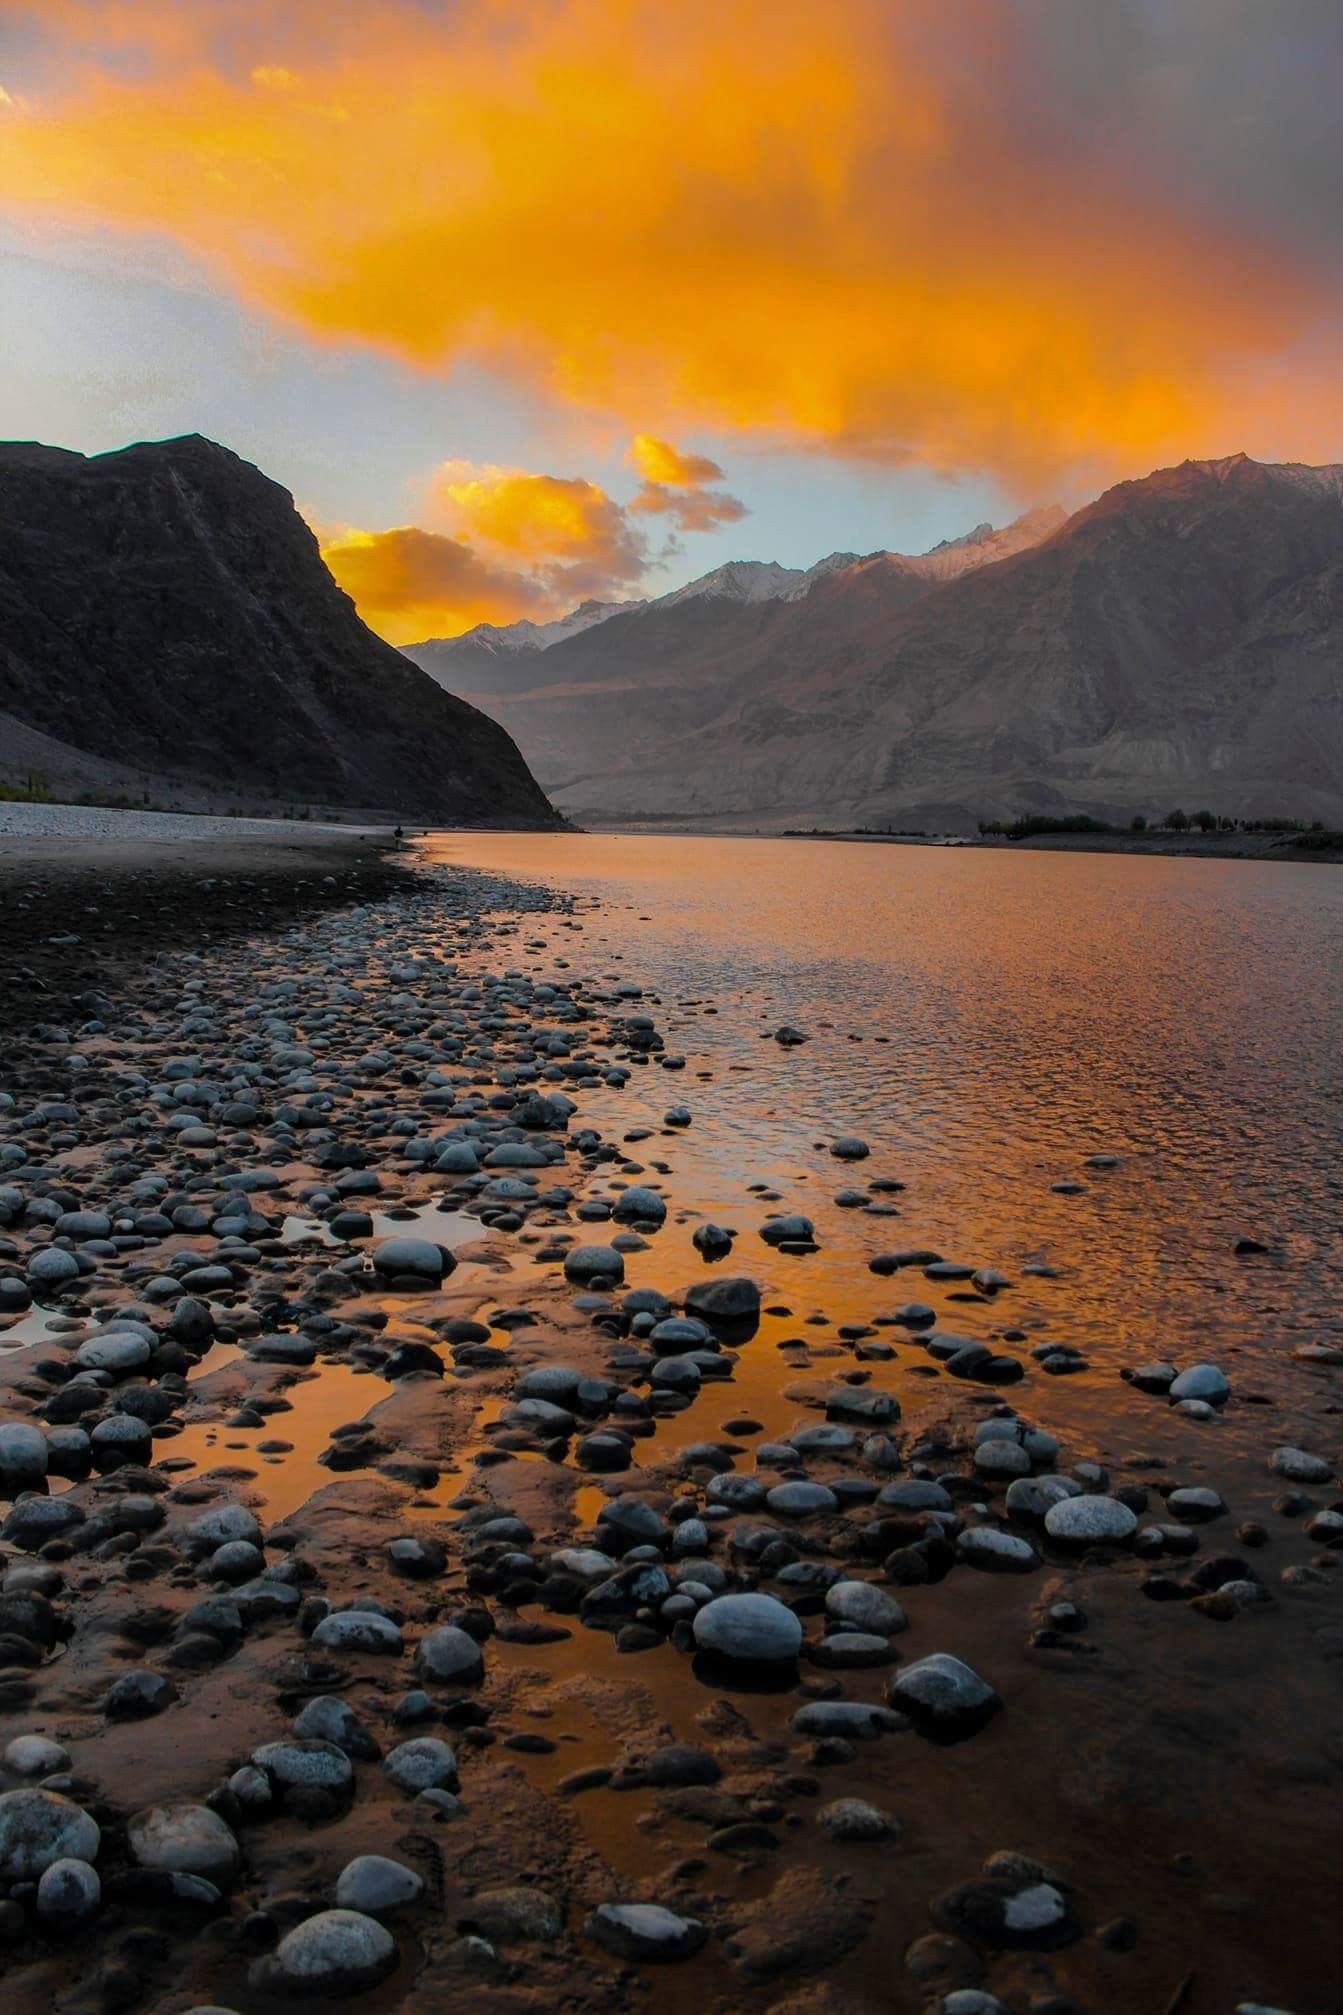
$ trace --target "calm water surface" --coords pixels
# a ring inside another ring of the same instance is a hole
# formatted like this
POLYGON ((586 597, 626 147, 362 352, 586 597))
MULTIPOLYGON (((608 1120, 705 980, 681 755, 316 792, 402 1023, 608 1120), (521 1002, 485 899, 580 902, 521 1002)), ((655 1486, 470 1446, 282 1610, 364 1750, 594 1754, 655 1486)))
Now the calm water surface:
MULTIPOLYGON (((596 1187, 655 1181, 671 1204, 667 1225, 627 1259, 627 1281, 679 1293, 705 1271, 690 1234, 708 1216, 739 1232, 729 1269, 764 1283, 768 1312, 732 1372, 637 1446, 646 1470, 747 1413, 767 1440, 809 1420, 828 1382, 857 1368, 840 1324, 869 1324, 912 1298, 932 1304, 940 1327, 1028 1354, 1044 1338, 1081 1346, 1090 1366, 1078 1376, 1029 1375, 1004 1393, 940 1377, 916 1338, 887 1325, 863 1370, 900 1399, 906 1448, 925 1435, 963 1442, 980 1409, 1003 1399, 1062 1440, 1061 1466, 1099 1459, 1116 1483, 1143 1484, 1160 1519, 1162 1478, 1215 1486, 1230 1510, 1201 1534, 1201 1558, 1239 1549, 1242 1520, 1265 1527, 1253 1569, 1276 1600, 1230 1624, 1144 1597, 1140 1561, 1057 1563, 1026 1579, 958 1571, 941 1585, 909 1589, 904 1657, 948 1649, 992 1678, 1009 1705, 987 1733, 952 1751, 885 1742, 826 1779, 824 1796, 864 1794, 902 1815, 907 1837, 881 1879, 881 1928, 835 1976, 833 2004, 909 2013, 931 2004, 903 1976, 899 1954, 930 1927, 928 1901, 1002 1847, 1034 1854, 1078 1885, 1094 1923, 1123 1912, 1141 1926, 1137 1948, 1119 1959, 1089 1940, 1067 1956, 1078 2005, 1110 2015, 1224 2015, 1246 1997, 1309 2015, 1337 2009, 1334 1874, 1343 1750, 1337 1703, 1343 1640, 1337 1576, 1300 1591, 1281 1581, 1312 1558, 1301 1520, 1283 1515, 1267 1452, 1283 1442, 1337 1454, 1340 1372, 1293 1356, 1302 1345, 1343 1341, 1339 1055, 1343 1030, 1343 870, 1321 867, 743 839, 435 834, 429 855, 545 883, 583 898, 581 936, 554 919, 524 919, 518 933, 588 979, 634 982, 684 1071, 636 1070, 624 1091, 583 1092, 582 1113, 638 1158, 596 1187), (1163 1357, 1223 1364, 1236 1398, 1215 1423, 1197 1424, 1119 1380, 1120 1367, 1163 1357), (879 1279, 866 1261, 900 1244, 1003 1270, 1014 1284, 994 1298, 908 1270, 879 1279), (1062 1593, 1082 1603, 1090 1627, 1067 1651, 1031 1647, 1032 1616, 1062 1593), (821 1249, 808 1257, 776 1254, 757 1235, 771 1208, 812 1217, 821 1249), (871 1158, 846 1165, 828 1153, 841 1132, 867 1139, 871 1158), (661 1124, 665 1108, 684 1101, 694 1121, 684 1132, 661 1124), (794 1050, 770 1039, 784 1021, 810 1037, 794 1050), (1271 1250, 1238 1259, 1233 1245, 1248 1233, 1271 1250), (881 1177, 907 1185, 893 1197, 867 1188, 881 1177)), ((694 1742, 705 1695, 673 1652, 626 1659, 601 1632, 580 1631, 546 1656, 563 1698, 564 1752, 536 1766, 551 1776, 605 1756, 610 1738, 583 1713, 594 1684, 637 1682, 675 1737, 694 1742)), ((579 1801, 589 1835, 639 1885, 657 1854, 616 1792, 579 1801)), ((659 1989, 668 2015, 722 2006, 695 1965, 659 1989)), ((793 1698, 741 1702, 757 1734, 787 1744, 793 1698)), ((881 1673, 845 1673, 847 1694, 878 1699, 881 1673)), ((812 1843, 807 1851, 841 1881, 850 1864, 812 1843)), ((596 1481, 578 1496, 583 1521, 601 1505, 596 1481)), ((1026 1961, 1012 2008, 1030 2002, 1026 1961)))
POLYGON ((657 1073, 649 1097, 692 1105, 695 1137, 673 1160, 693 1167, 701 1209, 753 1230, 764 1214, 745 1185, 767 1179, 852 1252, 927 1241, 951 1257, 1014 1270, 1031 1260, 1067 1268, 1069 1338, 1084 1345, 1177 1354, 1218 1340, 1278 1344, 1339 1329, 1343 1212, 1343 875, 1329 867, 708 837, 435 835, 434 856, 496 868, 602 899, 586 930, 593 967, 642 982, 660 1003, 651 1011, 689 1067, 676 1081, 657 1073), (831 1193, 879 1174, 907 1182, 896 1220, 833 1211, 831 1193), (867 1138, 872 1159, 846 1170, 826 1150, 841 1131, 867 1138), (1275 1248, 1268 1261, 1233 1262, 1232 1245, 1247 1232, 1275 1248), (760 1040, 786 1020, 811 1037, 797 1050, 760 1040), (1082 1167, 1098 1151, 1123 1157, 1109 1173, 1082 1167), (1058 1179, 1083 1179, 1084 1194, 1055 1195, 1058 1179))

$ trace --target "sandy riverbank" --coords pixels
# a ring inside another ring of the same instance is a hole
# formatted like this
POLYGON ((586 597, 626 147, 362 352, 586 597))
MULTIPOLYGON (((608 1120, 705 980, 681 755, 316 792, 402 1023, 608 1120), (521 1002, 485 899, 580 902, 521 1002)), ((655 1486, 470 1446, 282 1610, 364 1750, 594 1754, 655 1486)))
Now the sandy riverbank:
POLYGON ((0 805, 0 1031, 79 1014, 78 1000, 114 986, 162 953, 189 950, 272 926, 303 913, 379 897, 398 885, 407 871, 386 831, 99 811, 76 807, 0 805))

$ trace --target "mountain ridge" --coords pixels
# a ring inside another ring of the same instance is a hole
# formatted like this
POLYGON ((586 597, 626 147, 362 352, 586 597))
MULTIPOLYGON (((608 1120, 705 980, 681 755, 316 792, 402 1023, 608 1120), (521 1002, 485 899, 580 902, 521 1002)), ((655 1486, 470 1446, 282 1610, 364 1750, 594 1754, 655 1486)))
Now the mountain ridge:
POLYGON ((459 823, 555 824, 555 816, 505 729, 441 689, 362 623, 350 599, 334 583, 288 492, 231 451, 197 434, 87 456, 33 442, 0 444, 0 759, 8 770, 39 766, 57 791, 133 777, 192 796, 264 797, 459 823))
POLYGON ((653 617, 618 614, 541 655, 531 687, 480 698, 512 730, 563 808, 583 822, 722 821, 756 824, 905 820, 960 823, 1036 810, 1154 813, 1190 797, 1236 815, 1298 814, 1343 819, 1343 465, 1260 464, 1241 455, 1184 463, 1114 487, 1060 522, 1027 526, 1028 544, 939 580, 890 555, 867 559, 817 581, 802 599, 741 610, 706 601, 653 617))

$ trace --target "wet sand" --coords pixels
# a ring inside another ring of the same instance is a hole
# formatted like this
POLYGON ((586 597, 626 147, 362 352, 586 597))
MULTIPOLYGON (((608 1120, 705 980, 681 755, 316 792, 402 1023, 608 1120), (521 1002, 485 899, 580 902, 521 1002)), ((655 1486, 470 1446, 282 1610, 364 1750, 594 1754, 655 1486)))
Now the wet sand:
MULTIPOLYGON (((268 1968, 285 1931, 331 1905, 339 1872, 358 1853, 390 1855, 424 1879, 421 1899, 388 1917, 398 1963, 353 2006, 815 2011, 936 2010, 957 1986, 982 1986, 1015 2015, 1229 2009, 1243 1999, 1324 2015, 1333 1990, 1330 1915, 1339 1774, 1337 1553, 1305 1526, 1337 1499, 1337 1477, 1295 1494, 1266 1460, 1275 1445, 1337 1449, 1337 1365, 1285 1359, 1267 1379, 1231 1361, 1231 1395, 1203 1422, 1120 1379, 1118 1358, 1052 1377, 1035 1352, 1067 1326, 1068 1282, 1017 1274, 1003 1287, 867 1265, 874 1229, 893 1249, 917 1236, 919 1201, 872 1159, 832 1164, 861 1234, 779 1249, 758 1237, 771 1211, 814 1210, 793 1170, 770 1169, 747 1216, 697 1155, 695 1117, 716 1094, 694 1018, 731 1000, 670 1007, 587 948, 597 910, 499 879, 426 873, 357 914, 304 915, 265 936, 206 924, 199 951, 120 964, 99 1026, 64 1045, 39 1028, 14 1042, 0 1140, 27 1151, 0 1179, 23 1191, 0 1273, 21 1276, 52 1233, 33 1204, 140 1211, 146 1227, 113 1251, 79 1236, 80 1277, 10 1316, 0 1358, 5 1420, 42 1421, 98 1320, 136 1307, 156 1343, 86 1422, 160 1392, 152 1447, 99 1473, 51 1474, 48 1489, 95 1520, 34 1552, 5 1528, 6 1590, 44 1574, 60 1634, 34 1657, 12 1633, 0 1679, 4 1739, 41 1732, 69 1753, 51 1777, 101 1824, 102 1907, 58 1937, 18 1883, 2 1963, 14 2007, 273 2010, 290 1999, 268 1968), (655 1514, 654 1563, 696 1562, 677 1531, 702 1517, 707 1575, 784 1598, 806 1633, 801 1664, 724 1673, 695 1658, 688 1620, 636 1596, 583 1619, 595 1583, 555 1563, 573 1545, 621 1551, 600 1514, 623 1493, 655 1514), (1006 1480, 975 1467, 975 1428, 1017 1419, 1058 1438, 1058 1453, 1027 1466, 1169 1524, 1162 1488, 1214 1486, 1229 1510, 1175 1546, 1064 1548, 1006 1505, 1006 1480), (345 1700, 381 1750, 425 1734, 453 1745, 458 1790, 426 1803, 357 1754, 353 1797, 297 1798, 234 1777, 313 1697, 345 1700), (680 1302, 690 1284, 744 1275, 764 1288, 759 1318, 703 1340, 699 1380, 678 1389, 617 1290, 582 1293, 562 1273, 566 1246, 617 1239, 631 1283, 680 1302), (882 1703, 891 1675, 940 1650, 966 1661, 1004 1702, 987 1727, 947 1747, 906 1725, 859 1744, 797 1730, 798 1712, 833 1699, 882 1703), (240 1843, 241 1864, 214 1900, 174 1901, 137 1873, 128 1820, 156 1800, 210 1800, 240 1843), (513 1128, 545 1203, 486 1194, 509 1170, 446 1174, 404 1152, 415 1140, 500 1139, 531 1087, 574 1098, 567 1125, 513 1128), (871 1666, 826 1666, 824 1585, 839 1575, 882 1589, 909 1618, 871 1666), (613 1902, 655 1902, 708 1931, 701 1950, 673 1965, 621 1960, 591 1935, 590 1913, 613 1902), (997 1937, 957 1916, 988 1865, 988 1891, 1063 1898, 1067 1932, 997 1937), (189 1522, 226 1502, 255 1513, 266 1565, 241 1586, 190 1543, 189 1522), (430 1684, 411 1714, 413 1646, 450 1619, 481 1641, 482 1684, 430 1684), (841 1481, 853 1495, 804 1517, 728 1506, 723 1477, 841 1481), (312 1637, 328 1611, 372 1601, 396 1621, 405 1655, 337 1652, 312 1637), (397 1231, 426 1237, 456 1261, 439 1286, 381 1281, 366 1256, 397 1231), (218 1095, 186 1108, 214 1139, 171 1127, 177 1091, 247 1060, 257 1071, 251 1120, 218 1095), (899 1404, 885 1428, 810 1454, 786 1439, 879 1392, 899 1404), (520 1377, 556 1365, 595 1383, 565 1420, 514 1412, 520 1377), (1024 1374, 1004 1386, 949 1375, 930 1339, 977 1337, 1024 1374), (158 1170, 207 1206, 204 1227, 158 1227, 130 1187, 158 1170), (1035 1556, 1027 1572, 983 1572, 957 1549, 964 1527, 1016 1536, 1035 1556), (899 1824, 880 1842, 833 1840, 817 1816, 840 1799, 866 1800, 899 1824), (108 1689, 130 1670, 166 1677, 175 1695, 143 1721, 109 1716, 108 1689), (949 1491, 947 1513, 882 1510, 878 1490, 922 1478, 949 1491), (667 1220, 622 1232, 610 1212, 633 1183, 664 1197, 667 1220), (384 1550, 398 1536, 442 1545, 442 1565, 410 1578, 384 1550), (734 1225, 732 1255, 707 1267, 688 1242, 706 1216, 734 1225), (230 1171, 271 1178, 243 1195, 252 1224, 220 1234, 230 1171), (212 1593, 245 1612, 235 1636, 187 1620, 212 1593), (624 1424, 627 1467, 584 1467, 582 1449, 624 1424), (368 1208, 368 1232, 334 1229, 338 1210, 368 1208), (197 1265, 224 1264, 227 1283, 192 1286, 197 1265), (432 1368, 398 1370, 391 1350, 420 1350, 432 1368), (678 1742, 696 1759, 648 1765, 678 1742), (893 1319, 916 1300, 934 1319, 893 1319), (1245 1572, 1251 1594, 1217 1597, 1245 1572)), ((769 1043, 760 1070, 786 1086, 790 1052, 769 1043)))

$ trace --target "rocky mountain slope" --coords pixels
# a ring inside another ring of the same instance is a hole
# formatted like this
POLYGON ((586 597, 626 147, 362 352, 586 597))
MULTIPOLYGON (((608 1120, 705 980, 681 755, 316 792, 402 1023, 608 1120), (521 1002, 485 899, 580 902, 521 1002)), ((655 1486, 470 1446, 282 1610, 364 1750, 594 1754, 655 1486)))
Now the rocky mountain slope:
MULTIPOLYGON (((707 601, 721 614, 728 608, 799 599, 828 573, 855 564, 857 555, 836 552, 809 569, 789 568, 775 562, 731 561, 661 597, 610 603, 588 600, 554 623, 537 624, 525 619, 503 627, 482 623, 456 637, 430 640, 404 647, 407 655, 449 691, 501 695, 526 691, 548 681, 548 668, 538 662, 538 654, 613 619, 647 615, 660 620, 687 604, 707 601)), ((567 675, 563 669, 555 675, 563 682, 567 675)))
POLYGON ((471 706, 450 695, 368 630, 332 579, 288 493, 231 452, 194 435, 90 458, 37 444, 0 444, 0 779, 38 767, 56 793, 131 779, 187 802, 285 802, 452 823, 547 825, 556 817, 506 732, 471 706))
POLYGON ((511 729, 558 805, 583 821, 694 820, 762 826, 856 823, 965 826, 984 815, 1077 809, 1112 817, 1205 803, 1228 814, 1343 817, 1343 469, 1260 464, 1238 456, 1182 465, 1115 488, 1071 517, 1030 513, 1009 539, 983 532, 921 560, 882 554, 825 575, 800 599, 745 606, 703 599, 669 610, 622 612, 541 654, 528 686, 481 702, 511 729))

